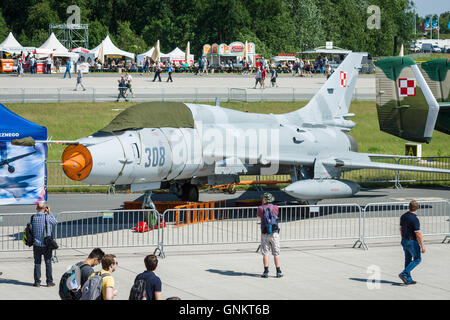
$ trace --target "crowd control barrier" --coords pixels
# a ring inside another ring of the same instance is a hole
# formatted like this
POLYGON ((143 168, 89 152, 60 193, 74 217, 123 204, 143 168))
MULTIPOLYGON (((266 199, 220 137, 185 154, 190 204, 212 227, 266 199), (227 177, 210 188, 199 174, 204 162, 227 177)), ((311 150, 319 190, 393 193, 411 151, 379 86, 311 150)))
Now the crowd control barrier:
MULTIPOLYGON (((53 229, 53 234, 59 246, 59 250, 70 249, 126 247, 154 247, 154 253, 164 257, 164 248, 170 246, 182 246, 260 243, 260 220, 257 215, 258 207, 213 207, 205 205, 200 206, 169 209, 160 214, 157 210, 126 210, 62 212, 55 215, 59 223, 53 229)), ((370 203, 364 206, 356 204, 339 204, 292 206, 279 206, 280 242, 301 241, 320 241, 347 240, 355 247, 368 249, 368 243, 371 239, 392 238, 400 240, 399 223, 400 216, 408 210, 408 202, 370 203)), ((418 215, 425 240, 437 236, 445 237, 443 242, 450 242, 450 201, 441 201, 418 201, 419 205, 418 215)), ((23 243, 22 238, 25 226, 30 220, 32 213, 0 213, 0 252, 32 250, 23 243)))

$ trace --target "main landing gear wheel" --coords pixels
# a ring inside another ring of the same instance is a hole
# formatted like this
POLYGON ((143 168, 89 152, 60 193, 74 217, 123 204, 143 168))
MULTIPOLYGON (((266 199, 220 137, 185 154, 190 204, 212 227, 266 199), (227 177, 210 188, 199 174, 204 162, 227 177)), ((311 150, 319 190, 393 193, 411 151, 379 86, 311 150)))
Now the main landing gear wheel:
POLYGON ((182 201, 197 202, 199 199, 199 195, 198 188, 196 185, 190 184, 184 184, 182 188, 182 194, 181 199, 182 201))

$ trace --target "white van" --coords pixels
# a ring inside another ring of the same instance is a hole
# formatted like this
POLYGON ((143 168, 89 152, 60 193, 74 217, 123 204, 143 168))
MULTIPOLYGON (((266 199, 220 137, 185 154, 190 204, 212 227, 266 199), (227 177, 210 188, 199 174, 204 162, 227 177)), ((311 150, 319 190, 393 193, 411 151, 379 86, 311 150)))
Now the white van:
POLYGON ((436 44, 433 44, 432 47, 432 52, 437 53, 441 53, 442 51, 440 47, 436 44))

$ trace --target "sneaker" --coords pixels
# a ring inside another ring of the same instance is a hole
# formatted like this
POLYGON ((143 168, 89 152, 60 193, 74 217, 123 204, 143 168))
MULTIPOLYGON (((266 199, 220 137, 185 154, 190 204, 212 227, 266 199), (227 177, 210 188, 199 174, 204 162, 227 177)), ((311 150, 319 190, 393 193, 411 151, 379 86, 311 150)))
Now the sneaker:
POLYGON ((407 285, 408 283, 407 278, 402 274, 397 275, 399 276, 399 277, 403 282, 403 283, 407 285))
POLYGON ((283 277, 283 273, 280 271, 281 272, 277 272, 276 277, 279 278, 283 277))
POLYGON ((269 276, 268 272, 264 272, 261 276, 263 278, 268 278, 269 276))
POLYGON ((47 287, 54 287, 55 285, 55 283, 51 283, 47 284, 47 287))
POLYGON ((36 287, 40 287, 40 284, 38 283, 34 283, 33 286, 36 287))
POLYGON ((416 281, 412 280, 406 284, 409 285, 413 285, 417 283, 416 281))

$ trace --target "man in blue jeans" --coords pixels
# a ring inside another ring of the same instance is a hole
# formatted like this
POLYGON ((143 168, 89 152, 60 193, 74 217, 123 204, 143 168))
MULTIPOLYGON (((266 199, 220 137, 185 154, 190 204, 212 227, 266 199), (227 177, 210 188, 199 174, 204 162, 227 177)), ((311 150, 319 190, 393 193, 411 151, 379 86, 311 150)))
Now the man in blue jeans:
POLYGON ((55 218, 50 212, 50 208, 43 202, 39 202, 36 207, 36 214, 31 218, 32 228, 34 239, 33 247, 34 265, 34 287, 40 287, 41 277, 41 267, 42 255, 44 258, 46 269, 46 277, 47 287, 51 287, 55 286, 52 275, 52 250, 47 247, 44 242, 44 238, 51 235, 53 226, 57 225, 57 221, 55 218))
POLYGON ((420 230, 420 222, 416 215, 419 206, 415 200, 412 200, 409 205, 409 211, 402 215, 400 219, 400 230, 402 238, 401 242, 405 255, 405 268, 399 275, 400 279, 407 285, 413 284, 417 283, 411 278, 411 272, 421 261, 421 253, 425 253, 425 248, 423 240, 423 236, 420 230))
POLYGON ((67 73, 68 74, 70 79, 71 77, 71 63, 70 58, 69 58, 66 63, 66 70, 64 76, 65 79, 66 77, 67 73))

